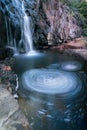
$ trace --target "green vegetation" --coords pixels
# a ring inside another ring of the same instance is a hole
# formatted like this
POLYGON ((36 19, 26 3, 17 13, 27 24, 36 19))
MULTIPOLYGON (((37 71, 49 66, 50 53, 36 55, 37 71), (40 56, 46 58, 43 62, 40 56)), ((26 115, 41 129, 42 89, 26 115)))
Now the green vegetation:
POLYGON ((82 16, 82 17, 84 21, 84 23, 82 27, 83 29, 83 35, 87 36, 87 2, 84 1, 80 3, 79 2, 78 7, 79 11, 82 16))
POLYGON ((80 13, 84 15, 83 16, 87 19, 87 2, 81 2, 78 6, 80 13))
POLYGON ((86 35, 87 37, 87 0, 59 0, 62 2, 69 7, 71 7, 69 8, 73 11, 71 11, 71 15, 75 16, 75 14, 78 21, 78 25, 80 23, 81 23, 80 26, 82 26, 83 30, 86 30, 84 31, 84 35, 86 35), (80 20, 78 20, 78 19, 79 19, 80 20))

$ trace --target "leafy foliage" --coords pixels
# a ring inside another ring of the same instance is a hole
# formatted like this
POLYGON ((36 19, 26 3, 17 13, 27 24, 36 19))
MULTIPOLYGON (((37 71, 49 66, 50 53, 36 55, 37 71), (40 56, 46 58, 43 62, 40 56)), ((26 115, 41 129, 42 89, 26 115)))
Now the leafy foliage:
POLYGON ((83 16, 84 22, 83 27, 82 25, 83 31, 83 35, 87 36, 87 2, 84 1, 84 2, 79 3, 78 8, 81 15, 83 16))
POLYGON ((87 18, 87 2, 81 2, 78 6, 80 13, 84 15, 83 16, 87 18))
POLYGON ((59 0, 68 6, 72 11, 71 12, 71 16, 73 11, 73 13, 74 15, 78 21, 78 23, 83 29, 83 33, 86 37, 87 35, 87 0, 59 0))

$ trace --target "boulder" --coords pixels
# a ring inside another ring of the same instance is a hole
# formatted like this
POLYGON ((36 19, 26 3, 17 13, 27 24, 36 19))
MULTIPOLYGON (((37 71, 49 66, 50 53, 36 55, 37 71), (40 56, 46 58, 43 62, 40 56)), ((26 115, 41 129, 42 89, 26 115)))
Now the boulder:
POLYGON ((0 130, 29 130, 29 124, 26 118, 19 108, 19 106, 17 100, 14 99, 12 95, 11 95, 9 91, 8 91, 2 87, 4 85, 0 85, 0 130))

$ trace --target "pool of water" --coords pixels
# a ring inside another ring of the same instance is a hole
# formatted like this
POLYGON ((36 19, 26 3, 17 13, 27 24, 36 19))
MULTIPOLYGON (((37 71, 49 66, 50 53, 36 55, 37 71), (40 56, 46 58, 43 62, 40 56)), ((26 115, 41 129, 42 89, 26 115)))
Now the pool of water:
POLYGON ((19 80, 19 91, 18 89, 19 97, 19 103, 20 107, 25 114, 29 121, 30 125, 30 130, 87 130, 87 78, 86 65, 84 61, 81 58, 71 57, 67 55, 63 54, 62 55, 55 52, 46 52, 42 53, 38 53, 38 55, 31 56, 21 55, 15 56, 15 60, 14 69, 17 74, 18 74, 19 80))

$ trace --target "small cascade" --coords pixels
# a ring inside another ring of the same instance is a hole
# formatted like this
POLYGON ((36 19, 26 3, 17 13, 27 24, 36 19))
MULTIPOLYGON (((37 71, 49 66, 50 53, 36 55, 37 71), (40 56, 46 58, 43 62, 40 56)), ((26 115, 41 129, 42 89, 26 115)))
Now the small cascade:
POLYGON ((23 0, 22 4, 22 8, 24 16, 23 19, 23 24, 24 22, 23 29, 23 33, 22 37, 24 37, 21 39, 25 39, 22 41, 24 41, 25 49, 26 53, 29 53, 34 51, 33 46, 32 34, 31 27, 31 22, 32 22, 31 18, 28 13, 28 12, 25 11, 24 2, 23 0))
POLYGON ((10 24, 10 20, 6 18, 8 17, 5 16, 5 24, 6 28, 7 40, 7 44, 6 48, 8 48, 12 49, 14 53, 17 53, 17 49, 16 42, 15 38, 13 38, 11 26, 10 24))
POLYGON ((33 45, 32 40, 32 36, 30 28, 30 20, 31 20, 30 16, 25 15, 24 18, 24 40, 26 44, 26 52, 33 51, 33 45))

